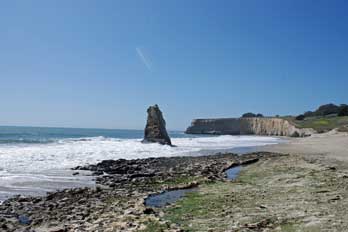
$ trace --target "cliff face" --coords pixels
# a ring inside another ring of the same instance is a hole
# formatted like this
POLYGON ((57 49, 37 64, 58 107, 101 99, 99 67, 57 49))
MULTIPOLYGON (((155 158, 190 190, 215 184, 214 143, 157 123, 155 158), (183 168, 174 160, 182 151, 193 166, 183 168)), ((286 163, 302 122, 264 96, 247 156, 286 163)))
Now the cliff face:
POLYGON ((258 135, 281 136, 302 137, 309 136, 315 132, 311 129, 303 129, 297 128, 288 121, 284 119, 278 118, 227 118, 223 119, 199 119, 193 120, 191 126, 187 128, 186 133, 191 134, 219 134, 224 135, 228 134, 233 135, 258 135))

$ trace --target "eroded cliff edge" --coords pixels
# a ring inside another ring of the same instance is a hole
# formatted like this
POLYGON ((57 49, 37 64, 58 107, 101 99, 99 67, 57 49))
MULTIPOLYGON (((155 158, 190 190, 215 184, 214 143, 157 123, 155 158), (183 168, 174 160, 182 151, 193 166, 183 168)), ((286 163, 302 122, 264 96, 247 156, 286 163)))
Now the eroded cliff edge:
POLYGON ((196 119, 192 121, 191 126, 187 127, 186 133, 191 134, 208 134, 231 135, 257 135, 280 136, 303 137, 316 133, 312 129, 308 128, 298 128, 285 119, 279 118, 222 118, 220 119, 196 119))

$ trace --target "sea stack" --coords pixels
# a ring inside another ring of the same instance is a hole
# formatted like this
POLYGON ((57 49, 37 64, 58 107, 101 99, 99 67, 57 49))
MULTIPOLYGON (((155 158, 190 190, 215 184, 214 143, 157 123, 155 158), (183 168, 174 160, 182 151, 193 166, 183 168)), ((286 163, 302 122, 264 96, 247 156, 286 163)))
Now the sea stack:
POLYGON ((160 110, 157 104, 153 106, 150 106, 147 110, 147 123, 145 129, 144 138, 142 142, 145 143, 159 143, 163 145, 172 145, 171 142, 170 138, 166 130, 166 124, 161 111, 160 110))

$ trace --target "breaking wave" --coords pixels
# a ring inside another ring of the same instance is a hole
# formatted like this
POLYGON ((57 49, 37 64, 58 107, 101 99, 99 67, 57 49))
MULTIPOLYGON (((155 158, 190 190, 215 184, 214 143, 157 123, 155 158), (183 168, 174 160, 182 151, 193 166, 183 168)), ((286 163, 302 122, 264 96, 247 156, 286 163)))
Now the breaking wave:
POLYGON ((176 147, 164 146, 157 144, 143 144, 140 139, 127 139, 107 138, 102 136, 85 138, 81 138, 61 139, 54 142, 37 144, 28 144, 20 146, 8 144, 0 147, 0 158, 1 162, 0 167, 6 170, 26 172, 41 172, 46 169, 63 169, 70 168, 81 165, 95 163, 107 159, 120 159, 118 158, 130 159, 152 157, 164 157, 186 155, 197 155, 203 151, 209 151, 229 149, 240 147, 260 146, 270 144, 274 144, 279 142, 279 138, 252 136, 234 136, 224 135, 226 136, 185 138, 173 138, 172 142, 176 147))
POLYGON ((49 191, 65 188, 84 186, 90 186, 94 184, 91 177, 84 175, 73 176, 70 169, 74 167, 89 164, 94 164, 103 160, 124 158, 125 159, 131 159, 153 157, 164 157, 207 154, 212 154, 218 151, 226 150, 230 150, 234 148, 260 146, 279 143, 280 139, 271 137, 249 136, 211 136, 193 137, 183 135, 172 138, 173 147, 160 145, 155 143, 151 144, 143 144, 139 138, 113 138, 101 136, 76 138, 50 139, 46 141, 36 142, 16 142, 0 143, 0 201, 1 201, 15 194, 34 195, 42 195, 49 191))

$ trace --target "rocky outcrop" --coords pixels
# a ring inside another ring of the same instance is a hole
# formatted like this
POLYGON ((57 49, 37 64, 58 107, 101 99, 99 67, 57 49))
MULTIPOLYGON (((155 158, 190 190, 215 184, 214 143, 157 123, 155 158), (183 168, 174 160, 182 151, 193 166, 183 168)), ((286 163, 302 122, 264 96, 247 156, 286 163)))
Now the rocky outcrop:
POLYGON ((96 176, 96 188, 88 188, 68 189, 56 192, 40 197, 29 197, 19 196, 6 200, 0 207, 0 232, 40 232, 45 231, 49 232, 92 231, 123 231, 127 232, 142 231, 184 231, 178 225, 167 222, 165 218, 158 216, 164 213, 159 209, 146 208, 144 204, 148 196, 168 190, 183 189, 205 183, 212 183, 216 181, 224 181, 226 176, 225 169, 234 165, 242 165, 257 159, 267 158, 280 155, 271 153, 260 152, 240 156, 236 154, 221 154, 206 156, 190 157, 151 158, 131 160, 106 160, 101 163, 75 168, 81 170, 91 170, 96 176), (161 230, 153 229, 151 225, 161 225, 161 230))
POLYGON ((165 145, 172 145, 171 140, 166 130, 166 124, 161 111, 160 110, 157 104, 153 106, 150 106, 147 110, 148 114, 143 143, 152 143, 154 142, 159 143, 165 145))
POLYGON ((200 134, 239 135, 260 135, 277 136, 281 136, 302 137, 309 136, 314 133, 314 130, 306 128, 302 129, 296 127, 288 121, 284 119, 280 118, 225 118, 221 119, 199 119, 193 120, 191 126, 187 128, 186 133, 191 134, 200 134))

